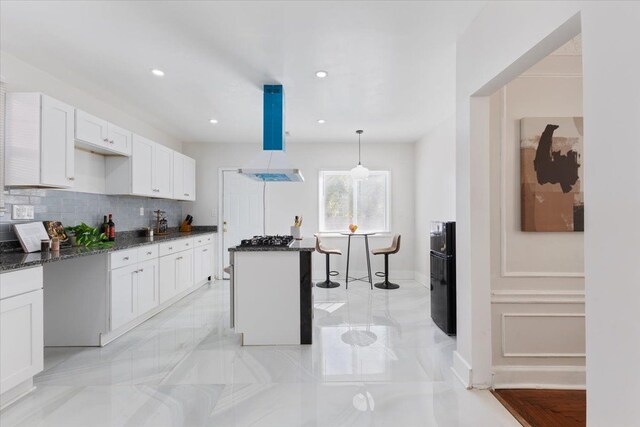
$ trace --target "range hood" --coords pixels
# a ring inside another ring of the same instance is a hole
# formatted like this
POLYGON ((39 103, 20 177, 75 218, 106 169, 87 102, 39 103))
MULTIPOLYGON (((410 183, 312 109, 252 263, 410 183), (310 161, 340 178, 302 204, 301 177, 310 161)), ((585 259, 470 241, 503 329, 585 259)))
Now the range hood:
POLYGON ((285 152, 284 102, 284 91, 282 85, 264 85, 263 108, 263 151, 248 167, 239 169, 240 173, 254 180, 265 182, 305 182, 300 170, 290 166, 287 160, 285 152))

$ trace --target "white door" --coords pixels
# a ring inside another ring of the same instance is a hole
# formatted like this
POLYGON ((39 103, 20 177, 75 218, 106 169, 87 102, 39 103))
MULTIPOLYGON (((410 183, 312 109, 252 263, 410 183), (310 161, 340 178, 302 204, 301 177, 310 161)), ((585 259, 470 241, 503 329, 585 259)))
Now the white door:
POLYGON ((83 111, 75 109, 75 137, 76 139, 100 148, 110 148, 108 130, 108 122, 104 120, 89 114, 83 111))
POLYGON ((158 263, 158 259, 152 259, 138 264, 137 283, 137 293, 138 315, 145 313, 159 305, 159 286, 158 263))
POLYGON ((43 370, 43 290, 37 290, 0 301, 0 394, 27 380, 43 370))
MULTIPOLYGON (((241 240, 264 234, 263 227, 263 194, 264 184, 246 177, 235 171, 224 170, 223 175, 223 209, 222 252, 223 268, 229 265, 229 247, 237 246, 241 240)), ((225 274, 225 278, 229 277, 225 274)))
POLYGON ((158 144, 155 144, 153 155, 153 179, 154 197, 171 198, 173 195, 173 150, 158 144))
POLYGON ((74 178, 74 137, 73 133, 74 125, 74 108, 47 96, 42 96, 41 169, 41 181, 43 185, 68 188, 73 186, 74 178))
POLYGON ((187 200, 186 196, 186 192, 184 186, 184 156, 177 152, 173 152, 173 198, 179 200, 187 200))
POLYGON ((133 138, 132 153, 131 163, 132 161, 132 194, 139 195, 153 196, 157 194, 153 190, 153 160, 154 142, 134 134, 133 138))
POLYGON ((109 123, 108 126, 108 133, 109 149, 121 154, 128 156, 131 155, 132 133, 124 129, 109 123))
POLYGON ((184 197, 188 200, 195 201, 196 197, 196 162, 194 159, 184 156, 183 157, 183 181, 184 197))
POLYGON ((159 270, 160 274, 159 283, 159 289, 160 303, 163 303, 177 294, 178 268, 178 259, 181 254, 172 254, 159 258, 159 270))
POLYGON ((137 314, 137 276, 138 265, 135 264, 130 266, 119 268, 111 271, 110 283, 111 287, 111 330, 114 330, 135 318, 137 314))

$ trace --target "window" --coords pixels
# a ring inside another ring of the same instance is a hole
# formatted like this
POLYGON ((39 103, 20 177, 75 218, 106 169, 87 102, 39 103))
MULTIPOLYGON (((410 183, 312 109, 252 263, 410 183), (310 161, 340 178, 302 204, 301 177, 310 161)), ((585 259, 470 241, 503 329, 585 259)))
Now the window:
POLYGON ((354 181, 348 171, 321 171, 319 179, 319 228, 321 232, 340 232, 347 231, 349 224, 357 224, 360 231, 383 232, 389 232, 390 175, 388 171, 371 171, 368 179, 360 181, 354 181))

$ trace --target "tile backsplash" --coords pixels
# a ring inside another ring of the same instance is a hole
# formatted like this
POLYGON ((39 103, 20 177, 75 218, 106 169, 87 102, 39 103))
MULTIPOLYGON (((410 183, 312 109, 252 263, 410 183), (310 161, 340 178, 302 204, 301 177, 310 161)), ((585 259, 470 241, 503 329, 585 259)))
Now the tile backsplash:
POLYGON ((63 190, 37 189, 12 189, 4 192, 5 197, 6 213, 0 217, 0 241, 16 240, 12 225, 16 223, 32 221, 15 221, 11 219, 12 208, 13 204, 34 206, 35 216, 34 221, 56 220, 61 221, 64 226, 76 225, 83 222, 95 227, 102 224, 104 215, 112 213, 118 231, 133 230, 155 225, 154 211, 158 209, 165 211, 169 227, 177 227, 182 219, 182 205, 187 202, 130 196, 117 196, 75 192, 63 190), (140 208, 144 208, 144 215, 140 217, 140 208))

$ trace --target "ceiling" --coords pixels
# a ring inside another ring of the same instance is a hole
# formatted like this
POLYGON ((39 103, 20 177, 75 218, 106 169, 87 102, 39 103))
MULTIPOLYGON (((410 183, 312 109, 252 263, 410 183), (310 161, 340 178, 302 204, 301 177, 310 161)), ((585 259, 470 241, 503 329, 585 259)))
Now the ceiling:
POLYGON ((184 142, 259 142, 262 138, 262 84, 283 83, 286 97, 286 129, 290 132, 289 143, 355 141, 355 129, 364 129, 363 142, 413 142, 455 111, 455 41, 482 8, 485 2, 254 2, 148 1, 111 2, 93 1, 0 2, 0 49, 116 106, 184 142), (320 80, 314 75, 317 70, 327 70, 330 76, 320 80), (154 67, 165 71, 161 79, 150 73, 154 67), (215 126, 209 123, 211 117, 219 121, 215 126))

